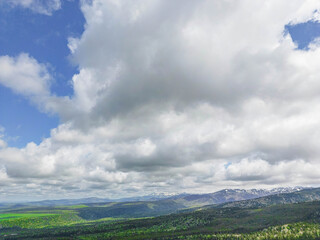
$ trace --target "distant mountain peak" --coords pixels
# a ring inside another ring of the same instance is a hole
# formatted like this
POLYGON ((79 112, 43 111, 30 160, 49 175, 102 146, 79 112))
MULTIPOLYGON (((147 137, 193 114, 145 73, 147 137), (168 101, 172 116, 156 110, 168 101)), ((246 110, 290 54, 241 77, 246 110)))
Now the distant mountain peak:
POLYGON ((303 190, 307 188, 301 187, 277 187, 279 188, 267 189, 223 189, 219 191, 211 193, 201 194, 188 194, 180 197, 176 196, 170 199, 175 199, 176 202, 181 203, 187 206, 196 206, 203 205, 218 204, 237 201, 253 199, 277 194, 290 193, 303 190))

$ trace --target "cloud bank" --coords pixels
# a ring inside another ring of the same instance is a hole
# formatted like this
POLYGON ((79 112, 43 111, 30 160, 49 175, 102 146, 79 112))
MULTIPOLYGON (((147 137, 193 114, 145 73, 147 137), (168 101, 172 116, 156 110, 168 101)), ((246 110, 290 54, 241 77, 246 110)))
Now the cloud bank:
POLYGON ((114 197, 133 194, 147 194, 151 192, 208 192, 228 187, 265 187, 291 185, 317 185, 320 179, 320 174, 313 170, 319 167, 320 107, 320 50, 317 42, 311 43, 309 52, 297 50, 289 35, 284 33, 285 25, 299 23, 318 18, 315 11, 320 9, 319 1, 304 1, 300 0, 259 2, 250 0, 238 1, 196 1, 190 0, 178 1, 142 0, 134 1, 97 0, 82 2, 82 10, 86 19, 86 28, 80 39, 70 38, 68 43, 72 59, 79 67, 79 73, 73 76, 72 81, 74 93, 73 97, 55 97, 50 92, 50 77, 44 66, 25 53, 15 58, 6 56, 0 57, 0 66, 5 66, 6 71, 0 73, 0 83, 25 96, 44 111, 59 114, 62 123, 51 131, 51 136, 38 145, 31 143, 21 149, 8 147, 0 137, 0 163, 1 193, 10 196, 18 194, 36 197, 79 196, 94 195, 114 197))

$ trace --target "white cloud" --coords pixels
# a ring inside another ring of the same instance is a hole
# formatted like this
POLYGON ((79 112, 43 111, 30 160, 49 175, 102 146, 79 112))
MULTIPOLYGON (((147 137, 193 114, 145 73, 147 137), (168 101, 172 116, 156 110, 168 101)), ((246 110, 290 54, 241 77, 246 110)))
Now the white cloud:
POLYGON ((34 12, 47 15, 52 15, 53 12, 59 10, 61 7, 61 1, 59 0, 0 0, 0 4, 8 4, 14 7, 18 6, 32 10, 34 12))
MULTIPOLYGON (((111 197, 130 193, 160 191, 212 191, 227 187, 260 187, 282 185, 318 185, 320 176, 311 170, 319 165, 320 110, 319 85, 320 50, 315 42, 310 51, 298 51, 289 36, 283 36, 285 24, 310 20, 320 5, 319 1, 270 1, 263 3, 251 0, 239 1, 136 1, 132 2, 95 0, 92 4, 84 2, 82 7, 87 23, 84 34, 78 39, 68 39, 73 59, 79 66, 79 73, 72 77, 74 95, 71 99, 52 96, 45 68, 30 57, 23 55, 17 58, 2 57, 1 61, 6 63, 9 73, 0 73, 0 83, 25 96, 44 96, 41 101, 44 109, 59 113, 62 119, 61 125, 51 131, 51 136, 38 145, 31 143, 22 149, 4 147, 0 152, 0 161, 10 182, 7 188, 12 189, 11 183, 26 178, 32 193, 37 186, 47 195, 54 187, 56 194, 66 194, 67 188, 78 196, 83 190, 95 194, 108 193, 111 197), (25 78, 22 65, 25 61, 31 66, 28 70, 33 78, 25 78)), ((32 98, 36 103, 41 98, 32 98)))
POLYGON ((4 140, 0 139, 0 148, 3 148, 7 146, 7 144, 4 140))
POLYGON ((69 97, 57 97, 51 94, 50 89, 52 78, 50 74, 47 69, 46 65, 40 63, 32 57, 25 53, 22 53, 16 57, 4 56, 0 56, 0 83, 6 87, 11 89, 14 93, 19 94, 29 99, 32 103, 36 105, 43 111, 51 113, 62 112, 68 107, 69 97))
POLYGON ((3 140, 4 134, 5 129, 0 125, 0 149, 3 148, 7 147, 7 143, 3 140))
POLYGON ((1 69, 0 76, 0 83, 16 92, 25 96, 45 96, 50 95, 50 88, 49 90, 50 82, 50 76, 45 66, 38 63, 35 59, 31 57, 26 54, 21 54, 15 58, 7 56, 0 56, 0 65, 1 69))

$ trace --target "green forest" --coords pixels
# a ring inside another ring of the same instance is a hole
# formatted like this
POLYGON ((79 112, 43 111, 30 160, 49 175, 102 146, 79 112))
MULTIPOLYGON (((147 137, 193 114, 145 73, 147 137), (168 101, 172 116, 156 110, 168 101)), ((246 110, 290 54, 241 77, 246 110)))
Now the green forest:
POLYGON ((281 194, 226 204, 209 205, 183 208, 173 200, 167 199, 158 201, 86 204, 79 205, 53 206, 2 208, 0 214, 0 239, 7 239, 316 239, 320 238, 320 201, 311 199, 319 192, 319 189, 301 191, 297 194, 281 194), (279 198, 288 200, 283 203, 278 203, 279 198))

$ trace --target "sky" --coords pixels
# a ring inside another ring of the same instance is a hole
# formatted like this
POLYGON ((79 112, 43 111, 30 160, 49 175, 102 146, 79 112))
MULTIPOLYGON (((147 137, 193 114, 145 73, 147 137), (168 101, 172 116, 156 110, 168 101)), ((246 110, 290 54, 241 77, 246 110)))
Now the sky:
POLYGON ((211 192, 226 188, 270 188, 284 186, 319 186, 320 168, 320 41, 320 2, 313 0, 258 1, 254 0, 178 0, 174 1, 152 0, 125 1, 121 0, 0 0, 0 201, 93 197, 118 198, 156 193, 211 192))

